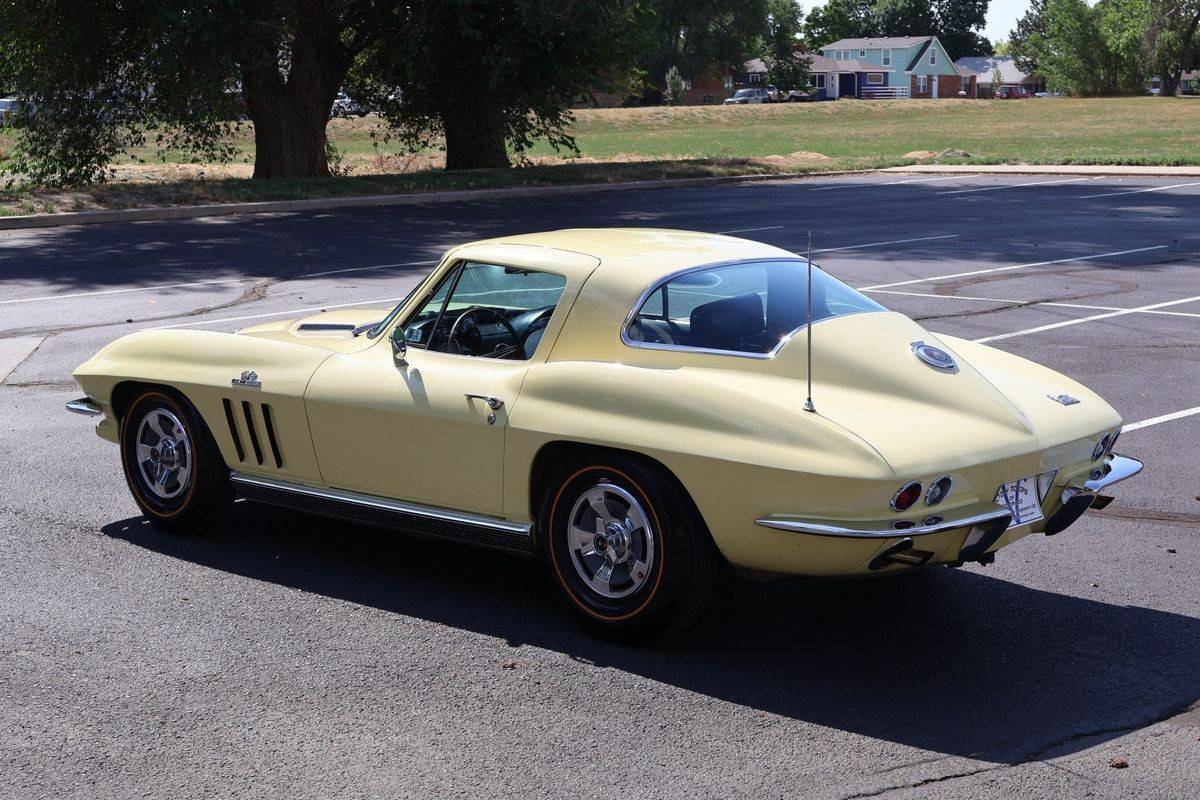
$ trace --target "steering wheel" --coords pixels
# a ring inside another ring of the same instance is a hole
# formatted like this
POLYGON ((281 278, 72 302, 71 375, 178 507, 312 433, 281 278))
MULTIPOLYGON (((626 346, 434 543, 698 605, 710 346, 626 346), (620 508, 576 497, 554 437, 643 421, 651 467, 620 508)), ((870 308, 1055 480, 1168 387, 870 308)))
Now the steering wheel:
POLYGON ((447 345, 454 344, 462 354, 470 355, 502 358, 521 351, 520 338, 511 324, 504 315, 492 308, 481 306, 470 306, 462 312, 452 325, 447 335, 447 345), (512 343, 499 345, 491 352, 484 352, 485 343, 479 325, 479 319, 488 317, 501 324, 512 343))

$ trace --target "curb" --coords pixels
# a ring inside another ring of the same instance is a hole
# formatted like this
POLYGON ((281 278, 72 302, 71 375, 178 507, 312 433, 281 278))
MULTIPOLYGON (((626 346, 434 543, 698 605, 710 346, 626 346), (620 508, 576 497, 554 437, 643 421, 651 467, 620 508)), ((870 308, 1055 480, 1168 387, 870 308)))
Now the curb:
POLYGON ((604 192, 670 188, 682 188, 872 173, 877 170, 844 170, 840 171, 659 179, 630 182, 520 187, 381 195, 366 195, 295 200, 249 202, 119 210, 107 210, 0 217, 0 231, 23 229, 124 222, 151 221, 259 213, 280 213, 349 208, 432 204, 484 200, 493 200, 540 195, 588 194, 604 192))

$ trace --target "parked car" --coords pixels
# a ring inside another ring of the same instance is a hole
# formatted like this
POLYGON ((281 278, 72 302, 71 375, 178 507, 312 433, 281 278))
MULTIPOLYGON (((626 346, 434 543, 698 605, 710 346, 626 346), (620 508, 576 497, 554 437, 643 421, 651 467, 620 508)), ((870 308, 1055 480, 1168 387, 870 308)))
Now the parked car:
MULTIPOLYGON (((22 101, 16 98, 0 98, 0 125, 13 124, 17 112, 22 105, 22 101)), ((27 111, 30 106, 26 106, 27 111)))
POLYGON ((67 407, 99 418, 98 435, 119 445, 125 479, 142 513, 158 528, 197 535, 220 531, 236 497, 537 558, 580 623, 600 635, 638 641, 694 618, 710 593, 722 562, 759 577, 892 575, 935 564, 990 563, 996 550, 1033 533, 1058 534, 1092 507, 1108 504, 1107 488, 1141 470, 1141 462, 1113 452, 1123 420, 1105 400, 1072 379, 1006 351, 929 331, 781 248, 728 236, 651 229, 599 229, 519 235, 458 246, 395 308, 341 310, 224 333, 183 329, 141 330, 107 345, 73 373, 86 395, 67 407))
POLYGON ((768 85, 766 89, 769 102, 787 102, 791 101, 800 102, 812 99, 807 92, 797 89, 791 89, 785 90, 779 89, 773 85, 768 85))
POLYGON ((364 116, 368 113, 368 109, 355 101, 343 92, 339 92, 332 105, 331 112, 331 117, 338 118, 348 118, 352 116, 364 116))
POLYGON ((769 96, 766 89, 758 88, 746 88, 737 90, 732 96, 724 100, 723 104, 727 105, 746 104, 763 103, 770 102, 769 96))
POLYGON ((1026 89, 1019 86, 1003 86, 995 91, 994 99, 1029 99, 1033 95, 1026 89))

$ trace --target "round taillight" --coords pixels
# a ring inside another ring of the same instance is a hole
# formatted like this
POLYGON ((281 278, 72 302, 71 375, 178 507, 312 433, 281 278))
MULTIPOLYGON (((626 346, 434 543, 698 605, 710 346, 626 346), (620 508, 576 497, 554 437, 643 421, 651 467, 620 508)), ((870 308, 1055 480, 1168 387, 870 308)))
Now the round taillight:
POLYGON ((942 476, 932 483, 925 495, 925 506, 935 506, 942 502, 950 492, 952 485, 952 479, 948 476, 942 476))
POLYGON ((1106 433, 1098 442, 1095 447, 1092 454, 1092 460, 1095 461, 1100 459, 1104 455, 1108 448, 1110 441, 1110 435, 1106 433))
POLYGON ((921 496, 923 489, 922 484, 918 481, 912 481, 902 486, 893 497, 890 504, 893 511, 902 512, 907 510, 913 506, 921 496))

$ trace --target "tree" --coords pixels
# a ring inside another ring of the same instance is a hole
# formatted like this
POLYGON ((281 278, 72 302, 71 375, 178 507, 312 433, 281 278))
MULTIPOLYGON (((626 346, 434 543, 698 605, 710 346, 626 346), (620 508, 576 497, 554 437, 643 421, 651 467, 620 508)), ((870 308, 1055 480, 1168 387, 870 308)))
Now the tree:
POLYGON ((707 74, 718 74, 728 71, 740 72, 746 60, 756 54, 758 42, 767 20, 767 0, 645 0, 649 15, 637 63, 654 81, 652 88, 661 91, 663 79, 671 66, 677 67, 684 76, 694 79, 707 74))
POLYGON ((332 102, 355 56, 379 35, 389 15, 370 0, 127 0, 78 3, 67 0, 10 0, 0 5, 0 81, 37 109, 24 119, 25 131, 16 149, 13 167, 40 181, 83 183, 102 178, 111 159, 145 142, 148 129, 165 129, 156 142, 214 158, 231 154, 223 138, 239 110, 238 90, 255 131, 255 178, 328 175, 325 128, 332 102))
POLYGON ((1010 34, 1009 43, 1010 54, 1013 56, 1015 65, 1022 73, 1029 75, 1038 74, 1037 53, 1044 47, 1045 31, 1045 0, 1030 0, 1030 4, 1023 16, 1017 20, 1016 26, 1010 34))
POLYGON ((1006 39, 998 39, 992 42, 993 53, 995 56, 1002 57, 1006 57, 1011 55, 1011 50, 1009 41, 1006 39))
POLYGON ((1197 36, 1197 29, 1200 24, 1200 0, 1143 0, 1146 11, 1141 44, 1150 74, 1160 77, 1162 81, 1161 96, 1173 96, 1179 92, 1182 73, 1200 62, 1200 40, 1197 36))
POLYGON ((769 0, 767 27, 764 37, 764 50, 763 59, 767 69, 767 81, 784 90, 803 87, 808 84, 811 58, 802 51, 800 38, 803 21, 803 12, 795 0, 769 0))
POLYGON ((816 48, 844 38, 936 35, 954 58, 969 55, 991 55, 993 45, 980 34, 985 22, 989 0, 831 0, 824 7, 814 9, 809 13, 806 28, 806 37, 816 48))
POLYGON ((666 89, 665 96, 669 105, 677 106, 683 104, 684 92, 684 80, 677 67, 673 66, 668 69, 665 79, 665 85, 666 89))
POLYGON ((367 47, 350 83, 350 91, 378 108, 395 134, 413 150, 445 143, 447 170, 510 167, 509 149, 521 156, 540 138, 556 149, 576 150, 574 140, 567 131, 571 118, 569 108, 577 98, 589 94, 599 75, 618 71, 632 63, 635 34, 641 22, 637 0, 417 0, 392 34, 367 47))
POLYGON ((810 10, 805 23, 805 40, 817 49, 841 39, 877 35, 874 29, 874 22, 870 15, 870 3, 859 0, 828 0, 827 4, 810 10))

